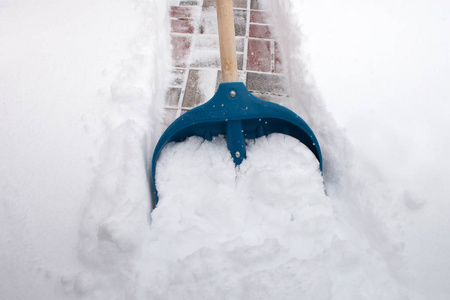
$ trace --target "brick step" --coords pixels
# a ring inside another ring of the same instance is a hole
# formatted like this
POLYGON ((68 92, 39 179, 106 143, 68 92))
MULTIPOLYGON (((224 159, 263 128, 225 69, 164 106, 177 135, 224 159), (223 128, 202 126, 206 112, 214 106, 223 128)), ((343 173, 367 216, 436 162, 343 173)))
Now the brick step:
MULTIPOLYGON (((172 59, 173 65, 172 80, 168 89, 165 104, 166 114, 164 124, 168 125, 177 117, 183 113, 209 100, 214 94, 221 80, 219 44, 218 39, 215 0, 205 0, 201 1, 180 1, 175 5, 170 7, 172 59)), ((283 62, 279 45, 275 38, 268 13, 264 10, 259 0, 234 0, 236 48, 238 62, 239 78, 254 95, 262 99, 279 103, 288 96, 283 73, 283 62)))

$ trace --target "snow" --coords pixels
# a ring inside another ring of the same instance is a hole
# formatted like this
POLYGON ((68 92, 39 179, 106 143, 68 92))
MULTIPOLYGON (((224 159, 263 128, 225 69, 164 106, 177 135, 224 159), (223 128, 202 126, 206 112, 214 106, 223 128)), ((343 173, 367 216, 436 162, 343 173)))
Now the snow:
POLYGON ((152 215, 153 219, 150 233, 151 241, 147 248, 151 258, 165 259, 165 267, 150 278, 159 279, 162 283, 152 290, 151 298, 191 299, 199 295, 210 299, 220 290, 220 298, 255 299, 259 298, 304 299, 344 299, 399 298, 399 291, 382 258, 372 251, 367 241, 353 232, 345 220, 339 220, 334 212, 332 200, 325 195, 322 178, 318 162, 310 150, 294 138, 280 134, 273 134, 253 141, 248 141, 247 158, 237 170, 227 149, 225 138, 217 138, 212 142, 205 142, 200 138, 194 137, 183 143, 171 144, 158 161, 156 183, 159 194, 159 203, 152 215))
POLYGON ((64 297, 54 292, 83 290, 83 279, 75 279, 90 263, 80 263, 80 258, 95 256, 84 246, 97 235, 97 221, 102 222, 115 212, 109 209, 115 202, 103 194, 108 187, 114 192, 121 185, 114 181, 122 174, 123 164, 134 164, 127 156, 137 152, 136 163, 141 171, 128 189, 141 195, 142 219, 147 220, 149 194, 146 166, 153 130, 157 131, 162 108, 150 107, 160 92, 158 87, 164 83, 164 76, 153 77, 155 73, 165 74, 164 68, 168 51, 157 54, 153 45, 158 44, 160 49, 168 48, 167 38, 159 41, 158 36, 143 29, 148 26, 160 28, 163 37, 166 19, 156 13, 167 10, 165 4, 142 1, 96 1, 58 1, 32 1, 0 2, 1 23, 0 28, 0 108, 2 117, 0 131, 3 143, 0 148, 1 164, 0 254, 2 265, 0 290, 2 298, 9 299, 57 299, 64 297), (103 205, 105 216, 101 211, 91 223, 88 219, 90 207, 96 208, 103 205), (144 184, 146 193, 134 188, 140 183, 144 184), (137 135, 135 145, 128 141, 137 135), (114 166, 120 170, 115 172, 109 168, 114 166), (89 226, 96 227, 86 234, 89 226))
MULTIPOLYGON (((362 175, 370 179, 363 186, 374 185, 362 210, 373 212, 378 220, 384 224, 386 235, 403 248, 401 254, 407 273, 406 279, 413 299, 446 298, 450 291, 445 278, 450 266, 447 258, 450 248, 445 228, 450 228, 446 212, 450 209, 445 173, 450 167, 446 154, 450 149, 447 117, 450 73, 449 60, 446 53, 450 52, 450 40, 446 32, 450 27, 449 21, 442 11, 449 10, 449 3, 444 1, 413 1, 406 4, 401 1, 380 1, 374 2, 348 1, 344 3, 327 1, 306 1, 302 3, 292 2, 290 8, 300 24, 305 38, 304 61, 308 62, 308 69, 314 78, 314 83, 337 123, 345 129, 345 133, 353 148, 352 161, 361 162, 357 174, 350 172, 348 176, 355 179, 362 175)), ((353 191, 361 193, 360 187, 353 191)))
POLYGON ((446 174, 450 168, 446 155, 450 149, 447 117, 450 73, 448 3, 444 1, 342 1, 267 1, 271 10, 289 66, 287 72, 294 101, 286 102, 312 126, 324 152, 324 181, 328 196, 324 195, 315 163, 301 145, 274 135, 257 141, 249 147, 249 157, 238 171, 233 168, 222 139, 208 144, 194 138, 183 144, 171 145, 161 158, 161 184, 166 184, 166 196, 150 216, 149 157, 162 129, 162 103, 170 72, 167 2, 139 0, 98 1, 0 0, 0 137, 0 179, 0 293, 4 299, 207 298, 273 298, 276 291, 289 298, 338 299, 445 299, 449 293, 449 205, 446 174), (285 192, 278 202, 271 201, 279 188, 285 192), (283 149, 283 156, 278 156, 278 145, 295 148, 283 149), (311 164, 303 169, 290 166, 307 163, 311 164))

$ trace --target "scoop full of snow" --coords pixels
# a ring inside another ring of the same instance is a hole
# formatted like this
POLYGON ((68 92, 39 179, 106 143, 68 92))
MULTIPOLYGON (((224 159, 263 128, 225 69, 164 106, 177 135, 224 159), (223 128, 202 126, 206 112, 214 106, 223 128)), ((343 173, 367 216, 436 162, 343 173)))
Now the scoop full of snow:
POLYGON ((147 272, 148 280, 155 283, 149 293, 152 298, 170 298, 177 299, 208 298, 269 299, 364 299, 367 294, 385 298, 397 292, 381 258, 370 252, 369 246, 337 219, 334 212, 332 200, 325 195, 318 161, 307 147, 294 138, 280 134, 274 134, 247 142, 247 158, 239 167, 235 167, 223 137, 217 137, 211 143, 198 137, 188 138, 185 142, 168 144, 157 161, 156 184, 159 194, 159 202, 152 214, 150 241, 147 247, 148 267, 154 270, 147 272))

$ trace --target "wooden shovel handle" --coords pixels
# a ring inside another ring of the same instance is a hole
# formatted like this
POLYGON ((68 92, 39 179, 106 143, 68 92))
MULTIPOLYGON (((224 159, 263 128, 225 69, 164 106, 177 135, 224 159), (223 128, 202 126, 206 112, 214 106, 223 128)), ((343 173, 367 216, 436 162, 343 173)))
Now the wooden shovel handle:
POLYGON ((217 13, 219 36, 220 51, 222 74, 223 82, 238 82, 237 62, 234 21, 233 0, 216 0, 217 13))

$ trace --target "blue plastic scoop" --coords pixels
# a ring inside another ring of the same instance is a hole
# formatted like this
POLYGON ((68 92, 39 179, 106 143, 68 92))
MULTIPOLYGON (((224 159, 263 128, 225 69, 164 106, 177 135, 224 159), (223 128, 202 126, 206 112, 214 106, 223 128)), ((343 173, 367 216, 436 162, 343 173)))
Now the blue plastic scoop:
POLYGON ((227 83, 221 83, 215 95, 207 102, 183 114, 170 125, 162 135, 155 148, 152 160, 152 180, 155 196, 155 205, 158 203, 158 198, 155 180, 156 165, 158 157, 165 145, 171 142, 180 142, 191 136, 199 136, 209 140, 214 136, 225 135, 228 148, 234 160, 235 165, 239 165, 246 157, 245 139, 253 139, 273 133, 281 133, 292 136, 300 141, 310 149, 319 161, 322 171, 322 158, 319 144, 313 132, 303 119, 290 110, 280 105, 259 99, 251 94, 242 82, 237 82, 237 71, 232 0, 217 0, 217 8, 219 28, 219 37, 221 50, 222 76, 227 83))

